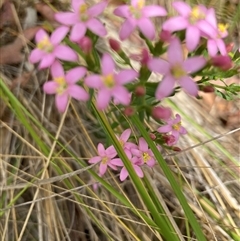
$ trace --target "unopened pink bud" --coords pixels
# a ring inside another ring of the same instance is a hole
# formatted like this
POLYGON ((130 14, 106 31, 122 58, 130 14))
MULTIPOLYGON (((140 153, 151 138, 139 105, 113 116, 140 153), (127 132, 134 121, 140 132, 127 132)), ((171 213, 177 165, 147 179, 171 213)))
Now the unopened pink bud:
POLYGON ((155 140, 156 139, 156 135, 152 133, 149 134, 149 135, 152 140, 155 140))
POLYGON ((226 49, 228 53, 232 51, 234 47, 234 43, 229 43, 228 45, 227 43, 226 49))
POLYGON ((139 96, 144 96, 146 92, 146 88, 143 86, 137 86, 135 90, 135 92, 136 96, 141 97, 139 96))
POLYGON ((79 45, 80 47, 83 51, 83 52, 87 54, 91 52, 92 48, 92 41, 89 37, 85 36, 79 41, 79 45))
POLYGON ((121 49, 120 43, 116 40, 111 38, 109 40, 109 44, 112 49, 113 50, 117 52, 119 52, 121 49))
POLYGON ((142 48, 141 59, 141 64, 147 66, 148 61, 150 60, 150 56, 149 52, 145 47, 143 50, 142 48))
POLYGON ((202 91, 206 93, 213 93, 215 90, 213 86, 209 85, 208 86, 204 86, 201 88, 201 92, 202 91))
POLYGON ((175 146, 172 148, 173 151, 180 152, 182 151, 179 147, 175 146))
POLYGON ((168 42, 173 39, 173 37, 170 31, 162 30, 160 33, 159 37, 161 41, 166 42, 168 42))
POLYGON ((232 62, 231 58, 227 55, 225 56, 221 55, 217 55, 217 56, 212 57, 211 61, 212 65, 219 68, 223 70, 230 70, 228 69, 232 68, 232 62))
POLYGON ((133 107, 129 106, 125 108, 124 113, 125 115, 129 117, 133 115, 134 113, 135 112, 133 107))
POLYGON ((175 144, 176 142, 176 138, 172 135, 163 135, 163 138, 165 142, 168 146, 171 146, 175 144))
POLYGON ((152 114, 151 112, 153 118, 157 120, 162 119, 162 120, 166 120, 170 119, 170 118, 172 114, 172 112, 170 108, 160 107, 162 106, 156 106, 158 107, 154 107, 152 110, 152 114))

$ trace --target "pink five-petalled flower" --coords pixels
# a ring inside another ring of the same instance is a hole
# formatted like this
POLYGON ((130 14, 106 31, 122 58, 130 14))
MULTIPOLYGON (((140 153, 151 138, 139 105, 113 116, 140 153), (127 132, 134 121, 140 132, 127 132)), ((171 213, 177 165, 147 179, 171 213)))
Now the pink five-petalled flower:
POLYGON ((88 93, 81 87, 80 86, 76 84, 79 80, 83 78, 86 73, 86 69, 83 67, 77 67, 70 70, 65 74, 62 65, 57 61, 55 61, 51 67, 51 74, 54 80, 46 82, 43 87, 44 92, 48 94, 56 94, 55 99, 56 106, 60 112, 64 112, 66 109, 69 97, 71 97, 77 100, 87 101, 89 97, 88 93))
POLYGON ((217 54, 218 50, 220 51, 221 55, 227 55, 227 49, 223 39, 224 38, 228 36, 228 32, 227 29, 228 25, 227 24, 223 24, 221 23, 217 24, 216 16, 214 8, 209 10, 210 14, 206 19, 210 23, 212 27, 212 31, 208 34, 206 35, 207 39, 207 46, 208 52, 210 56, 214 56, 217 54))
POLYGON ((192 8, 186 3, 182 1, 177 1, 173 2, 173 4, 174 9, 181 15, 179 16, 173 17, 169 19, 163 23, 163 30, 173 32, 181 30, 186 29, 186 45, 189 51, 193 51, 197 46, 200 40, 200 38, 204 33, 209 34, 212 32, 212 28, 208 22, 206 20, 207 16, 210 14, 208 9, 205 6, 201 5, 196 6, 192 8))
POLYGON ((63 39, 67 34, 69 30, 69 28, 65 26, 60 26, 62 27, 59 27, 52 33, 50 37, 49 36, 45 30, 41 29, 37 32, 35 39, 37 44, 36 48, 32 51, 29 57, 29 59, 31 63, 35 63, 40 62, 39 67, 39 69, 41 69, 49 67, 52 65, 56 58, 67 61, 77 61, 78 57, 76 53, 68 46, 61 44, 60 44, 63 39))
POLYGON ((102 143, 99 143, 97 148, 98 150, 98 154, 99 156, 92 157, 88 162, 92 164, 99 163, 100 161, 99 171, 99 175, 102 176, 104 175, 107 170, 108 166, 114 170, 117 170, 117 168, 112 162, 113 158, 118 154, 113 146, 111 146, 106 149, 104 147, 102 143))
POLYGON ((178 114, 176 114, 176 118, 172 120, 173 119, 168 120, 166 125, 160 127, 156 130, 160 133, 168 133, 174 137, 175 139, 175 141, 169 140, 169 141, 168 145, 172 145, 176 144, 180 136, 180 134, 182 135, 187 134, 187 132, 185 128, 181 125, 181 116, 178 114))
POLYGON ((191 57, 185 60, 184 61, 184 56, 182 48, 179 39, 175 38, 175 39, 171 40, 170 44, 168 48, 167 53, 168 61, 164 60, 160 58, 153 58, 148 62, 148 66, 151 71, 154 71, 164 75, 162 81, 158 86, 155 94, 156 98, 160 100, 168 96, 172 93, 176 81, 187 92, 191 95, 196 96, 198 93, 198 86, 188 74, 198 71, 205 66, 206 62, 205 58, 201 56, 197 56, 191 57))
POLYGON ((127 129, 122 133, 120 137, 117 137, 117 138, 125 152, 125 153, 130 152, 132 148, 137 148, 136 144, 132 143, 133 142, 128 142, 128 140, 131 134, 131 129, 129 129, 131 128, 127 129))
POLYGON ((136 156, 144 163, 150 167, 153 167, 155 164, 156 163, 154 155, 152 151, 148 148, 148 144, 147 143, 143 137, 140 137, 139 140, 138 148, 137 149, 133 148, 131 149, 131 153, 136 156))
POLYGON ((162 7, 157 5, 153 5, 145 6, 145 0, 131 0, 131 5, 123 5, 118 7, 114 10, 114 14, 118 16, 122 17, 126 19, 121 28, 120 31, 119 36, 120 34, 120 39, 123 40, 129 37, 129 35, 133 32, 136 27, 138 27, 145 37, 146 37, 152 41, 155 37, 155 29, 153 24, 149 18, 152 17, 166 16, 167 14, 166 10, 162 7))
POLYGON ((88 7, 84 0, 72 0, 71 4, 73 11, 74 12, 60 12, 55 14, 55 19, 60 23, 65 25, 72 26, 71 32, 70 35, 70 40, 74 42, 78 42, 82 37, 84 37, 87 30, 88 29, 95 34, 101 37, 106 36, 107 32, 105 28, 101 22, 97 19, 95 18, 103 12, 107 5, 107 1, 102 1, 91 7, 88 7))
MULTIPOLYGON (((133 157, 131 153, 130 152, 126 152, 126 154, 132 165, 134 170, 139 177, 142 178, 143 178, 144 175, 142 170, 140 166, 144 164, 144 162, 139 158, 135 156, 133 157)), ((124 165, 123 161, 119 158, 117 158, 112 161, 112 162, 114 165, 122 167, 121 171, 120 172, 120 180, 123 181, 129 176, 129 175, 128 171, 124 165)))
POLYGON ((109 54, 104 54, 101 61, 101 67, 102 75, 98 75, 94 74, 86 77, 85 82, 87 86, 98 89, 98 94, 96 100, 98 109, 102 110, 106 108, 110 101, 112 96, 119 103, 127 106, 130 102, 129 93, 123 85, 132 81, 139 75, 136 71, 128 69, 129 70, 123 70, 118 73, 115 73, 115 64, 113 60, 109 54))

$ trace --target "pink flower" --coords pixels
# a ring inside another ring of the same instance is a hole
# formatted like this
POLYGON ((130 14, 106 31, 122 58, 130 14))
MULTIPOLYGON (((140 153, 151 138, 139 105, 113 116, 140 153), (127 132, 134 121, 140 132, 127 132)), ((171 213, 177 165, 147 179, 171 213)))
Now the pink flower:
POLYGON ((176 38, 171 41, 167 51, 168 61, 158 58, 154 58, 149 61, 148 66, 151 71, 154 71, 164 75, 164 76, 156 91, 156 98, 161 99, 168 96, 172 93, 175 83, 178 82, 181 87, 187 92, 191 95, 196 96, 198 93, 198 86, 189 75, 189 74, 197 71, 204 67, 206 60, 201 56, 197 56, 191 57, 185 60, 184 59, 183 50, 182 50, 180 41, 176 38))
POLYGON ((51 67, 51 72, 53 79, 52 81, 49 81, 44 84, 43 89, 45 93, 50 94, 56 94, 55 99, 56 106, 60 112, 64 112, 66 109, 68 101, 68 98, 71 97, 77 100, 80 100, 87 101, 89 97, 88 93, 81 87, 80 86, 76 84, 79 80, 83 78, 86 73, 86 69, 83 67, 78 67, 74 68, 67 72, 66 76, 65 74, 62 65, 57 61, 55 61, 51 67))
POLYGON ((99 171, 99 175, 102 176, 104 175, 107 170, 108 166, 114 170, 117 170, 117 167, 113 164, 112 159, 118 154, 113 146, 108 147, 105 151, 105 149, 102 143, 99 143, 97 148, 98 150, 98 154, 99 156, 92 157, 88 162, 92 164, 99 163, 100 161, 99 171))
POLYGON ((171 109, 169 108, 164 107, 160 106, 159 106, 152 108, 152 110, 151 114, 154 119, 158 120, 160 119, 167 120, 171 117, 172 113, 171 109))
POLYGON ((132 154, 138 157, 141 161, 149 166, 149 167, 153 167, 155 164, 156 163, 154 155, 152 151, 148 148, 148 144, 147 143, 143 137, 140 137, 139 139, 139 143, 138 148, 132 148, 131 150, 132 154))
POLYGON ((220 51, 221 55, 227 55, 227 49, 225 44, 223 40, 223 38, 227 37, 228 35, 227 29, 227 25, 223 24, 217 24, 216 16, 215 14, 215 10, 213 9, 209 9, 210 15, 206 18, 209 23, 211 24, 212 28, 212 32, 206 35, 207 41, 207 48, 210 56, 214 56, 217 54, 218 50, 220 51))
POLYGON ((153 40, 155 37, 155 29, 153 24, 150 20, 149 18, 151 17, 166 16, 167 14, 166 10, 163 7, 156 5, 145 6, 145 0, 131 0, 131 4, 130 6, 126 5, 123 5, 118 7, 114 10, 114 14, 121 17, 125 18, 126 20, 123 24, 120 30, 120 39, 123 40, 129 37, 130 34, 134 31, 137 26, 146 38, 153 40))
POLYGON ((176 114, 175 119, 171 120, 171 119, 167 121, 167 125, 162 126, 157 129, 158 132, 161 133, 168 133, 171 135, 167 136, 170 138, 167 141, 168 146, 169 145, 173 145, 176 144, 180 136, 180 134, 182 135, 187 134, 187 132, 185 128, 181 126, 181 118, 179 114, 176 114), (172 136, 175 138, 175 142, 174 139, 170 136, 172 136))
POLYGON ((180 16, 169 18, 163 25, 163 30, 173 32, 181 30, 186 29, 186 44, 189 51, 193 51, 197 46, 203 33, 210 34, 211 34, 213 28, 211 26, 206 20, 206 19, 210 13, 209 12, 209 11, 205 6, 201 5, 196 6, 192 8, 189 5, 182 1, 175 1, 174 3, 173 1, 173 6, 180 15, 180 16))
POLYGON ((85 34, 87 30, 88 29, 95 34, 101 37, 106 36, 107 32, 105 28, 101 22, 97 19, 95 18, 103 12, 107 5, 107 1, 102 1, 99 3, 89 8, 87 4, 82 0, 72 0, 71 7, 72 5, 73 12, 60 12, 55 14, 55 19, 60 23, 65 25, 72 26, 72 29, 70 35, 70 40, 74 42, 78 42, 85 34))
POLYGON ((47 34, 45 30, 41 29, 37 32, 35 39, 36 39, 37 46, 31 53, 29 57, 29 62, 34 63, 40 62, 39 67, 39 69, 41 69, 49 67, 52 65, 56 58, 58 58, 62 60, 71 61, 77 61, 78 57, 76 53, 68 46, 61 44, 60 44, 64 37, 67 35, 69 28, 64 26, 62 26, 58 28, 51 34, 51 37, 47 34))
MULTIPOLYGON (((132 165, 137 175, 141 178, 143 178, 144 175, 142 170, 140 166, 144 164, 138 157, 132 157, 131 153, 129 152, 126 153, 126 154, 132 165)), ((116 165, 117 166, 121 166, 122 168, 120 172, 120 180, 123 181, 129 176, 128 170, 127 170, 122 161, 120 158, 115 158, 112 163, 116 165)))
POLYGON ((101 61, 101 67, 102 75, 96 75, 96 74, 86 77, 85 82, 87 86, 98 89, 98 94, 96 99, 97 103, 97 107, 101 110, 105 109, 108 105, 112 96, 120 103, 127 106, 130 102, 129 93, 123 85, 132 81, 139 76, 137 72, 133 70, 123 70, 118 73, 115 72, 115 64, 113 60, 109 54, 104 54, 101 61))
POLYGON ((122 147, 127 154, 128 151, 129 153, 132 148, 137 148, 137 147, 134 143, 128 142, 128 140, 131 134, 131 129, 127 129, 120 135, 122 136, 116 138, 119 140, 119 141, 122 147))

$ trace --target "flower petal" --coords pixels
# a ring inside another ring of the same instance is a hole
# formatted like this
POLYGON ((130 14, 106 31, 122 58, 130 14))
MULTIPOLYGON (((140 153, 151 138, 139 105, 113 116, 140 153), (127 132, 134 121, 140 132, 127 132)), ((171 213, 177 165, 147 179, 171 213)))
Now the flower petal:
POLYGON ((225 44, 223 40, 221 39, 217 39, 216 42, 218 48, 222 56, 223 55, 227 55, 226 45, 225 44))
POLYGON ((184 2, 182 1, 176 1, 172 4, 174 8, 174 10, 175 8, 177 12, 181 15, 185 17, 187 17, 191 12, 192 11, 190 6, 184 2))
POLYGON ((65 77, 64 70, 60 62, 56 61, 52 64, 50 71, 51 69, 51 74, 54 78, 59 77, 65 77))
POLYGON ((103 89, 99 90, 96 100, 98 109, 101 110, 105 109, 108 105, 111 99, 111 93, 106 89, 103 89))
POLYGON ((43 87, 43 91, 47 94, 55 94, 58 87, 58 84, 54 81, 49 81, 45 83, 44 83, 43 87))
POLYGON ((79 12, 79 9, 81 5, 85 4, 84 0, 73 0, 71 1, 71 5, 72 7, 74 12, 79 12))
POLYGON ((120 180, 123 181, 127 178, 129 174, 126 168, 124 166, 121 170, 120 175, 120 180))
POLYGON ((188 76, 186 76, 179 79, 179 85, 187 92, 191 95, 196 96, 197 96, 198 92, 198 87, 196 83, 188 76))
POLYGON ((74 42, 78 42, 83 36, 84 38, 85 32, 86 34, 87 29, 85 25, 85 24, 80 22, 80 23, 75 24, 72 28, 70 35, 70 40, 74 42))
POLYGON ((91 18, 96 17, 102 13, 107 6, 108 2, 107 4, 107 1, 103 1, 101 2, 100 2, 89 8, 87 12, 88 12, 88 14, 91 18))
POLYGON ((149 18, 150 17, 165 16, 167 15, 167 13, 166 9, 160 6, 156 5, 148 5, 150 6, 145 6, 142 10, 142 12, 144 16, 145 17, 149 18))
POLYGON ((56 16, 54 16, 56 21, 64 25, 71 25, 69 26, 76 24, 78 21, 79 23, 78 16, 76 13, 68 12, 59 12, 54 15, 56 16))
POLYGON ((112 94, 114 97, 115 98, 116 98, 118 102, 124 105, 126 105, 130 104, 131 99, 129 97, 129 93, 125 87, 122 86, 118 86, 113 90, 112 94))
POLYGON ((211 9, 208 9, 206 16, 206 18, 205 18, 207 22, 208 22, 215 28, 217 28, 217 21, 215 12, 214 8, 209 8, 211 9))
POLYGON ((107 33, 106 28, 104 26, 99 20, 95 19, 90 19, 87 23, 87 28, 92 32, 97 35, 101 37, 104 37, 107 33))
POLYGON ((165 21, 162 26, 162 29, 168 31, 173 32, 181 30, 186 29, 188 25, 188 22, 184 17, 180 16, 176 16, 178 17, 173 17, 165 21))
POLYGON ((38 67, 40 69, 42 69, 50 67, 53 63, 55 59, 55 56, 51 53, 49 54, 44 55, 38 67))
POLYGON ((40 61, 46 54, 45 52, 41 50, 36 48, 37 49, 32 50, 32 52, 31 52, 29 57, 29 61, 34 64, 40 61))
POLYGON ((89 94, 81 87, 77 85, 70 85, 72 86, 68 86, 68 92, 70 96, 77 100, 86 101, 89 99, 89 94))
POLYGON ((37 43, 41 41, 45 38, 49 39, 49 35, 48 34, 44 29, 41 29, 36 33, 35 40, 37 43))
POLYGON ((131 17, 130 16, 129 6, 127 5, 123 5, 118 7, 113 11, 114 14, 120 17, 127 18, 131 17))
POLYGON ((51 43, 54 45, 56 45, 60 43, 64 38, 67 34, 69 30, 69 27, 65 26, 61 26, 57 28, 52 34, 50 38, 51 43))
POLYGON ((87 86, 91 88, 95 88, 97 89, 103 86, 103 85, 102 81, 101 76, 93 74, 94 75, 87 76, 84 81, 87 86))
POLYGON ((85 67, 76 67, 68 71, 65 78, 66 78, 66 82, 69 84, 74 84, 80 80, 85 76, 86 72, 87 71, 85 67))
POLYGON ((191 51, 195 50, 198 44, 199 44, 200 38, 200 31, 197 27, 193 26, 189 26, 186 31, 186 45, 188 50, 191 51))
POLYGON ((115 63, 111 56, 108 54, 103 54, 103 56, 101 62, 101 70, 103 75, 106 76, 110 74, 113 74, 114 72, 115 67, 115 63))
POLYGON ((170 44, 167 51, 168 59, 169 63, 172 65, 176 63, 178 64, 182 63, 184 58, 183 51, 180 41, 178 38, 176 38, 172 40, 171 39, 170 44))
POLYGON ((78 60, 78 57, 75 51, 68 46, 63 45, 59 45, 55 47, 54 51, 54 55, 58 58, 62 60, 75 62, 76 61, 78 60))
POLYGON ((121 159, 119 158, 114 158, 116 159, 112 159, 111 162, 113 165, 120 166, 124 166, 124 165, 121 159))
POLYGON ((166 97, 170 95, 173 91, 175 82, 175 79, 170 75, 166 75, 158 86, 156 91, 155 95, 157 99, 161 100, 166 97))
POLYGON ((153 167, 156 163, 155 159, 153 158, 150 159, 150 160, 145 163, 150 167, 153 167))
POLYGON ((55 99, 55 103, 58 110, 63 113, 66 109, 68 101, 68 96, 66 92, 60 95, 56 95, 55 99))
POLYGON ((138 77, 138 73, 134 70, 123 70, 121 71, 117 74, 115 80, 116 78, 117 83, 123 85, 127 83, 132 82, 136 78, 138 77))
POLYGON ((140 30, 143 34, 146 37, 151 40, 153 40, 155 37, 155 28, 152 22, 147 18, 143 18, 139 20, 137 24, 140 30))
POLYGON ((105 149, 102 143, 99 143, 97 147, 98 153, 101 157, 104 157, 105 155, 105 149))
POLYGON ((93 158, 89 159, 88 163, 93 164, 100 162, 102 158, 99 156, 94 156, 96 157, 91 157, 93 158))
POLYGON ((137 165, 133 165, 133 167, 137 175, 141 178, 143 178, 144 175, 142 169, 137 165))
POLYGON ((116 150, 113 145, 111 146, 110 146, 107 148, 105 152, 108 158, 109 157, 111 159, 115 157, 117 154, 116 150))
POLYGON ((148 145, 144 138, 142 137, 140 137, 139 140, 139 150, 143 152, 147 152, 148 150, 148 145))
POLYGON ((216 55, 218 51, 217 45, 215 41, 216 40, 210 39, 207 41, 207 47, 209 55, 212 57, 216 55))
POLYGON ((136 27, 136 23, 134 21, 130 21, 128 18, 122 25, 119 33, 120 40, 124 40, 127 39, 134 30, 136 27))
POLYGON ((148 67, 150 70, 164 75, 168 73, 170 69, 170 65, 167 61, 160 58, 153 58, 148 61, 148 67))
POLYGON ((202 56, 194 56, 189 58, 184 61, 183 66, 184 70, 188 72, 189 73, 193 73, 201 69, 205 66, 206 62, 205 58, 202 56))
POLYGON ((172 131, 172 126, 170 125, 165 125, 160 127, 156 130, 160 133, 167 133, 171 131, 172 131))
POLYGON ((121 134, 120 139, 121 140, 125 143, 126 143, 129 138, 131 134, 131 129, 129 128, 127 129, 121 134))
POLYGON ((102 162, 101 161, 99 168, 99 172, 100 176, 102 176, 106 173, 108 165, 102 162))

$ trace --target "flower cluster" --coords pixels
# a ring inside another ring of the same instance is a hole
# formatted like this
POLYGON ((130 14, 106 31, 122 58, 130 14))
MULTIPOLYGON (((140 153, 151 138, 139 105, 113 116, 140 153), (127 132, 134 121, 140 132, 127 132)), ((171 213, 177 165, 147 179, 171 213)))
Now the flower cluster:
MULTIPOLYGON (((220 78, 224 78, 227 70, 231 69, 230 73, 234 75, 239 71, 239 67, 234 67, 233 60, 240 58, 239 53, 229 54, 232 48, 226 46, 224 40, 228 35, 227 26, 217 22, 215 10, 201 5, 196 5, 192 7, 183 1, 173 1, 173 6, 179 15, 169 17, 163 24, 160 29, 155 29, 151 19, 167 16, 167 11, 160 5, 146 5, 144 0, 130 0, 128 4, 124 4, 116 8, 112 13, 124 20, 119 32, 119 40, 125 40, 135 31, 139 31, 141 38, 145 41, 145 45, 139 54, 132 54, 128 55, 121 49, 121 43, 113 39, 109 39, 110 48, 117 54, 119 62, 126 67, 119 69, 110 53, 101 54, 95 49, 97 40, 107 35, 107 30, 99 18, 108 4, 108 0, 102 0, 93 6, 89 6, 84 0, 71 0, 71 11, 55 13, 55 19, 60 25, 49 35, 43 28, 36 33, 36 48, 31 52, 29 59, 31 63, 38 64, 39 69, 50 68, 51 80, 43 84, 43 90, 46 94, 55 95, 55 105, 60 112, 66 111, 69 99, 73 98, 79 101, 92 101, 95 97, 98 110, 106 111, 107 107, 117 105, 119 110, 127 117, 137 113, 141 120, 152 117, 161 125, 156 131, 150 134, 151 139, 155 142, 159 150, 163 147, 169 148, 173 150, 180 136, 187 133, 181 123, 181 118, 178 114, 171 120, 172 113, 171 109, 162 106, 160 102, 165 98, 173 95, 179 91, 180 87, 191 96, 198 97, 199 90, 212 91, 220 87, 209 82, 209 76, 220 74, 220 78), (149 83, 149 78, 154 71, 162 76, 160 83, 149 83), (132 60, 140 62, 140 68, 137 70, 132 67, 132 60), (195 82, 194 78, 198 74, 203 78, 195 82), (182 47, 186 42, 187 54, 182 47), (214 68, 218 68, 216 72, 214 68)), ((139 177, 143 177, 142 166, 154 167, 156 160, 144 138, 140 137, 137 144, 128 141, 131 135, 131 129, 126 129, 118 139, 134 169, 139 177)), ((120 181, 126 180, 128 172, 113 146, 109 146, 106 150, 101 142, 98 146, 98 156, 91 158, 88 163, 100 163, 99 175, 103 176, 109 166, 116 171, 120 169, 120 181)), ((237 90, 233 84, 227 88, 231 93, 236 94, 237 90)))

